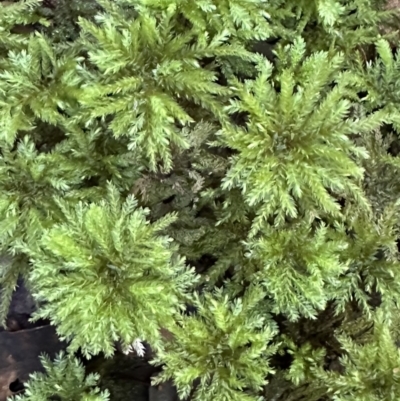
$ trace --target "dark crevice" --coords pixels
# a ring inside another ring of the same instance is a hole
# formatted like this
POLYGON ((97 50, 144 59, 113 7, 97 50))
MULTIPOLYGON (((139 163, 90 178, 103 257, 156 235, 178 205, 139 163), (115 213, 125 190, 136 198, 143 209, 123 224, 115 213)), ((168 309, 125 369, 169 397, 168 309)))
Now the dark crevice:
POLYGON ((162 201, 163 204, 168 204, 172 203, 176 196, 177 195, 171 195, 171 196, 167 198, 162 201))
POLYGON ((9 384, 9 390, 14 393, 20 392, 20 391, 24 390, 24 385, 18 378, 9 384))

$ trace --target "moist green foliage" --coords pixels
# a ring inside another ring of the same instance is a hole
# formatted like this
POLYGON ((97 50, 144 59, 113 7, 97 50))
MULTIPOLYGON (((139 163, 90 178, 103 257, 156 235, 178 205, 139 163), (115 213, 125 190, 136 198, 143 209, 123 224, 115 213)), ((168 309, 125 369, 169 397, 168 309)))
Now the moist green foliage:
POLYGON ((169 346, 155 359, 155 363, 166 363, 163 373, 158 377, 156 382, 172 378, 177 386, 180 395, 184 398, 189 397, 195 379, 200 378, 200 384, 195 388, 194 400, 216 400, 220 401, 231 400, 255 401, 259 398, 255 396, 262 385, 266 383, 265 379, 268 374, 273 372, 268 363, 268 358, 276 352, 278 346, 269 344, 276 333, 276 327, 270 318, 260 315, 259 303, 265 295, 260 288, 253 287, 241 298, 236 298, 233 303, 218 289, 215 294, 206 294, 202 300, 197 293, 193 300, 194 306, 198 308, 196 316, 182 317, 177 320, 177 325, 171 330, 175 341, 169 346))
POLYGON ((34 374, 19 399, 43 400, 54 395, 61 399, 108 400, 108 394, 96 391, 97 377, 87 376, 73 354, 113 356, 117 348, 129 353, 146 341, 153 350, 153 363, 161 369, 155 383, 172 380, 181 396, 196 400, 299 401, 395 400, 398 393, 400 276, 399 250, 400 148, 398 11, 384 0, 198 0, 93 0, 86 2, 60 0, 1 2, 0 7, 0 252, 4 262, 0 269, 0 318, 4 323, 17 279, 22 276, 38 304, 32 319, 48 318, 68 345, 68 355, 43 360, 47 375, 34 374))
POLYGON ((374 44, 379 36, 397 40, 398 12, 386 6, 392 2, 384 0, 302 0, 298 1, 286 0, 281 0, 273 3, 277 13, 282 19, 283 28, 279 29, 280 35, 290 41, 297 35, 302 35, 314 50, 324 50, 333 49, 343 51, 346 55, 348 64, 353 62, 354 51, 368 52, 368 46, 374 44))
POLYGON ((400 128, 397 113, 399 94, 399 85, 397 75, 400 65, 400 55, 398 50, 394 53, 388 41, 381 39, 376 42, 377 59, 364 63, 360 57, 358 60, 358 70, 356 70, 356 79, 360 88, 367 89, 368 93, 367 97, 363 99, 366 104, 368 111, 373 110, 385 109, 392 114, 394 128, 399 132, 400 128))
MULTIPOLYGON (((189 3, 183 0, 175 0, 171 1, 163 0, 140 0, 138 3, 144 8, 149 8, 152 10, 164 10, 168 9, 173 11, 174 15, 181 15, 200 33, 206 31, 210 31, 212 35, 226 30, 238 40, 263 39, 268 37, 271 33, 272 28, 268 20, 272 17, 269 13, 269 5, 267 1, 263 0, 203 0, 193 3, 189 3)), ((123 2, 128 4, 133 2, 128 0, 123 0, 123 2)))
POLYGON ((176 255, 176 250, 168 237, 159 235, 174 219, 173 214, 150 224, 146 219, 147 211, 138 207, 135 199, 131 196, 122 204, 116 189, 110 186, 107 200, 87 205, 80 202, 74 209, 60 199, 56 201, 65 217, 65 222, 44 231, 37 248, 26 249, 37 269, 32 270, 30 280, 35 283, 34 292, 38 300, 44 303, 43 307, 35 314, 35 318, 48 318, 55 324, 61 337, 70 340, 70 351, 81 350, 87 356, 103 351, 107 357, 114 353, 114 341, 120 341, 125 349, 137 338, 145 339, 156 347, 160 336, 158 328, 169 325, 183 295, 196 279, 190 270, 186 269, 183 259, 176 255))
POLYGON ((78 359, 70 355, 66 355, 62 352, 56 356, 53 362, 48 356, 44 355, 40 357, 45 373, 33 373, 28 381, 25 385, 26 389, 24 395, 18 395, 13 399, 16 401, 42 401, 53 397, 63 401, 71 400, 88 401, 109 401, 109 391, 101 391, 97 386, 99 378, 99 374, 90 374, 86 376, 84 367, 78 359))
POLYGON ((323 370, 319 368, 311 367, 310 374, 315 377, 315 383, 324 387, 327 393, 332 395, 332 399, 336 401, 364 400, 369 401, 376 401, 384 399, 392 400, 396 399, 399 389, 399 368, 400 352, 391 332, 392 325, 379 312, 374 318, 374 325, 371 333, 358 342, 346 334, 337 335, 345 354, 339 360, 345 374, 323 370))
POLYGON ((216 116, 221 116, 222 108, 218 98, 228 94, 229 90, 216 83, 216 73, 201 68, 199 62, 202 58, 237 54, 250 57, 245 50, 237 46, 226 45, 230 35, 229 31, 225 30, 213 36, 205 35, 200 36, 194 29, 175 35, 174 11, 169 8, 162 13, 162 18, 145 11, 132 18, 125 18, 123 9, 102 0, 101 3, 109 13, 96 16, 97 24, 84 20, 80 21, 90 61, 98 72, 91 79, 79 100, 87 107, 90 119, 111 115, 113 119, 110 126, 115 136, 126 136, 130 138, 129 149, 141 148, 148 160, 151 168, 155 169, 159 160, 163 160, 165 170, 171 170, 172 164, 170 146, 187 149, 188 143, 179 128, 195 121, 188 111, 182 107, 182 101, 191 102, 207 110, 216 116))
POLYGON ((287 315, 290 320, 295 320, 302 316, 314 319, 319 310, 324 310, 334 294, 340 276, 347 271, 348 266, 340 260, 340 256, 346 248, 346 243, 337 231, 321 224, 313 229, 304 223, 294 225, 287 229, 278 230, 271 228, 265 229, 257 240, 248 242, 246 256, 249 261, 248 266, 237 274, 242 276, 242 280, 246 280, 246 276, 251 272, 253 281, 262 283, 268 294, 273 300, 273 312, 287 315))
POLYGON ((247 81, 243 84, 234 82, 238 100, 232 100, 229 113, 244 112, 249 115, 244 128, 229 125, 222 133, 222 142, 239 153, 232 157, 232 165, 223 181, 223 189, 240 187, 249 205, 259 205, 257 225, 262 225, 261 219, 275 218, 277 224, 283 223, 286 217, 296 218, 300 215, 305 215, 312 219, 329 215, 338 218, 341 212, 334 195, 355 199, 358 204, 368 208, 359 184, 363 171, 357 164, 356 159, 368 157, 361 147, 356 147, 348 136, 355 132, 362 134, 371 132, 385 122, 385 115, 376 112, 363 119, 348 118, 352 104, 346 97, 346 76, 340 72, 344 57, 340 53, 332 57, 323 51, 303 60, 305 53, 305 43, 301 40, 286 48, 279 75, 272 78, 273 66, 267 62, 260 65, 260 72, 256 79, 247 81), (335 82, 334 89, 329 88, 335 82))
POLYGON ((4 61, 0 79, 2 89, 0 103, 2 110, 2 116, 0 120, 0 125, 2 133, 0 138, 1 142, 14 143, 18 132, 32 130, 37 120, 53 125, 61 124, 63 120, 62 112, 68 112, 78 94, 79 88, 82 83, 82 78, 75 74, 77 63, 81 59, 75 59, 69 54, 57 54, 45 37, 38 33, 34 36, 31 36, 25 49, 18 51, 10 51, 4 61))
POLYGON ((13 3, 5 2, 0 2, 0 19, 1 23, 0 34, 0 50, 3 63, 3 57, 5 57, 9 51, 15 51, 24 47, 26 44, 29 31, 25 31, 22 29, 17 29, 37 23, 45 26, 49 25, 47 21, 39 15, 36 11, 40 4, 40 0, 25 0, 13 3))

